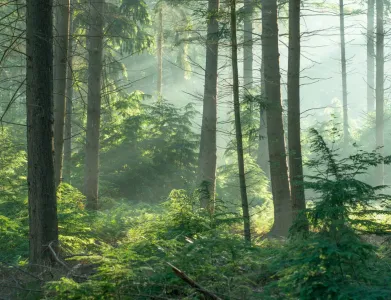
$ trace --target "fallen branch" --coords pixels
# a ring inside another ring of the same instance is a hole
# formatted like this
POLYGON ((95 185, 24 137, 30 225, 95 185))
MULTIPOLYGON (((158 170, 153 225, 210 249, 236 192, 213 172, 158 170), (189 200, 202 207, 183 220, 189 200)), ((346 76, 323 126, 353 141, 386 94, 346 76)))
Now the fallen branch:
POLYGON ((65 268, 69 271, 71 271, 71 268, 68 266, 62 261, 61 261, 52 247, 53 241, 49 243, 48 247, 52 254, 55 260, 59 263, 65 268))
POLYGON ((192 287, 204 295, 207 299, 216 300, 223 300, 211 292, 205 289, 198 284, 193 280, 190 278, 183 272, 171 264, 169 263, 167 263, 172 269, 176 275, 178 277, 187 283, 192 287))

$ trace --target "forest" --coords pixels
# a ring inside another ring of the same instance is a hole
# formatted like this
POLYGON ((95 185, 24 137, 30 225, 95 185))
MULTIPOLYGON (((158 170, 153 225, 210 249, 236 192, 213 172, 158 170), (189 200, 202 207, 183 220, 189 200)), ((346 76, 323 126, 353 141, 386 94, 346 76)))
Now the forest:
POLYGON ((391 300, 391 117, 390 86, 391 1, 385 0, 0 0, 0 300, 77 299, 157 299, 250 300, 254 299, 343 300, 391 300))

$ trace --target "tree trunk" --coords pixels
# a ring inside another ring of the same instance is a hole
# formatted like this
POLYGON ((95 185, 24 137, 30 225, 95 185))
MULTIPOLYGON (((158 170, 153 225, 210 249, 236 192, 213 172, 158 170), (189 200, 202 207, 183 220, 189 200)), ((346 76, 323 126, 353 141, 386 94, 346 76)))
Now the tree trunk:
POLYGON ((89 57, 88 76, 88 89, 87 126, 86 141, 85 174, 84 190, 87 200, 86 208, 93 210, 98 210, 98 195, 99 173, 99 148, 100 128, 101 106, 101 88, 103 49, 103 28, 104 24, 103 20, 104 4, 104 0, 97 1, 95 0, 90 0, 90 26, 88 36, 88 53, 89 57))
POLYGON ((158 101, 162 101, 162 86, 163 66, 163 16, 162 9, 160 6, 158 13, 158 31, 157 48, 158 68, 157 92, 158 101))
POLYGON ((30 244, 29 259, 29 264, 43 264, 51 255, 47 248, 50 242, 58 243, 58 227, 54 172, 53 147, 53 28, 52 10, 53 4, 52 0, 28 0, 27 4, 26 29, 27 77, 26 99, 27 103, 27 145, 28 167, 28 195, 29 217, 29 240, 30 244))
MULTIPOLYGON (((376 0, 377 20, 376 59, 376 146, 380 147, 380 152, 383 156, 384 152, 383 146, 384 148, 384 30, 383 26, 384 12, 384 4, 383 0, 376 0)), ((384 164, 380 164, 377 168, 378 176, 378 185, 384 185, 384 164)))
POLYGON ((234 110, 235 120, 236 139, 239 174, 239 179, 241 195, 243 216, 244 224, 244 234, 245 240, 249 243, 251 243, 250 218, 246 186, 244 163, 243 145, 242 138, 242 133, 240 111, 239 88, 238 60, 238 54, 237 56, 238 49, 237 40, 236 17, 236 0, 231 0, 231 35, 232 61, 233 83, 234 110))
POLYGON ((267 112, 265 108, 265 89, 264 66, 264 60, 262 56, 261 69, 260 73, 261 78, 260 107, 260 121, 259 138, 258 153, 257 162, 260 167, 265 173, 266 177, 270 179, 269 151, 268 144, 267 129, 266 114, 267 112))
POLYGON ((219 0, 209 0, 208 5, 208 15, 210 18, 208 21, 207 31, 206 54, 205 83, 203 105, 203 111, 201 131, 200 151, 199 158, 199 168, 200 196, 201 207, 207 209, 213 214, 214 209, 215 195, 216 171, 216 163, 217 159, 216 152, 217 148, 216 143, 217 111, 217 87, 218 65, 218 43, 219 39, 218 34, 219 27, 217 17, 219 6, 219 0))
POLYGON ((288 135, 289 157, 289 171, 291 187, 292 210, 293 214, 293 220, 297 217, 298 213, 306 208, 303 181, 303 171, 302 160, 301 141, 300 110, 300 24, 300 0, 289 0, 289 43, 288 66, 288 135))
POLYGON ((347 95, 348 97, 347 86, 347 75, 346 62, 345 39, 344 14, 344 0, 339 0, 340 16, 340 30, 341 52, 341 57, 342 77, 342 81, 343 103, 343 119, 344 141, 344 147, 346 148, 348 144, 349 140, 349 136, 348 113, 348 102, 347 95))
POLYGON ((63 177, 65 182, 71 185, 72 152, 72 115, 73 105, 72 101, 73 97, 73 71, 72 67, 73 59, 73 36, 74 32, 73 27, 73 9, 70 12, 70 30, 68 48, 68 62, 67 83, 67 87, 66 114, 65 122, 64 143, 64 166, 63 177))
POLYGON ((54 91, 53 89, 54 97, 54 139, 55 157, 54 161, 55 165, 55 181, 56 187, 61 183, 62 179, 63 157, 64 135, 65 112, 66 102, 66 90, 67 68, 69 29, 69 13, 70 5, 69 0, 57 0, 55 11, 56 23, 55 30, 56 36, 54 42, 54 91))
POLYGON ((368 0, 367 23, 367 113, 375 111, 375 99, 374 95, 375 85, 375 59, 374 40, 375 42, 374 33, 374 18, 375 0, 368 0))
POLYGON ((288 179, 282 115, 279 60, 278 39, 277 10, 277 0, 262 0, 262 25, 263 29, 262 36, 262 47, 264 64, 265 68, 264 72, 265 78, 265 92, 267 107, 267 126, 269 153, 271 184, 274 207, 274 223, 270 236, 287 236, 292 222, 292 212, 288 179))

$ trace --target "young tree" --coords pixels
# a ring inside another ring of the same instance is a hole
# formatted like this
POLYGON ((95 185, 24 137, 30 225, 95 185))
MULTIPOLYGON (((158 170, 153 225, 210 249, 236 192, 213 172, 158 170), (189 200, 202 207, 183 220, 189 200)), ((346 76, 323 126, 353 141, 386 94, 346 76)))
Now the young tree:
POLYGON ((199 180, 201 187, 200 197, 201 207, 209 209, 210 212, 214 212, 216 174, 216 168, 217 158, 216 153, 217 149, 216 142, 217 112, 217 87, 218 65, 218 34, 219 28, 218 24, 219 0, 208 0, 208 17, 206 49, 205 80, 201 134, 199 161, 199 180))
POLYGON ((57 246, 58 238, 58 228, 53 156, 53 84, 53 29, 52 10, 53 4, 52 0, 27 0, 26 26, 27 80, 26 98, 27 102, 27 145, 28 167, 28 195, 29 217, 29 232, 30 248, 29 263, 34 264, 43 264, 51 255, 47 248, 50 243, 57 246))
MULTIPOLYGON (((384 12, 384 0, 376 0, 376 14, 377 12, 376 21, 377 25, 376 40, 376 146, 380 148, 380 152, 382 155, 384 151, 382 147, 384 147, 384 28, 383 24, 384 12)), ((380 185, 384 184, 384 164, 380 163, 377 168, 378 175, 377 176, 377 183, 380 185)))
POLYGON ((162 96, 162 86, 163 66, 163 9, 160 3, 160 7, 158 9, 158 27, 157 48, 158 68, 157 93, 157 96, 159 101, 161 100, 162 96))
POLYGON ((289 171, 291 187, 291 193, 293 218, 295 219, 299 211, 304 210, 306 206, 305 204, 304 187, 302 183, 303 179, 303 172, 301 146, 300 121, 300 45, 300 10, 301 0, 289 0, 289 43, 288 66, 288 136, 289 158, 289 171))
POLYGON ((68 63, 66 95, 66 114, 65 118, 64 141, 64 162, 63 177, 65 182, 71 183, 72 152, 72 120, 73 102, 72 104, 73 96, 73 71, 72 67, 73 59, 73 47, 74 41, 73 36, 74 32, 73 17, 73 11, 71 8, 70 13, 69 30, 68 53, 68 63))
POLYGON ((375 0, 368 0, 367 21, 367 113, 375 111, 375 99, 374 95, 375 85, 375 59, 374 40, 375 40, 374 36, 375 4, 375 0))
POLYGON ((344 145, 346 148, 349 140, 349 136, 348 113, 348 102, 347 95, 348 97, 347 86, 347 80, 346 57, 346 53, 345 36, 344 13, 344 0, 339 0, 340 20, 340 31, 341 53, 341 58, 342 78, 342 82, 343 104, 343 131, 344 141, 344 145))
POLYGON ((253 7, 252 0, 244 0, 244 35, 243 58, 243 71, 244 87, 245 91, 252 88, 253 80, 253 33, 252 35, 253 28, 252 17, 253 7))
POLYGON ((103 46, 104 8, 105 0, 89 0, 90 18, 89 18, 88 47, 88 94, 86 143, 85 160, 85 175, 84 190, 87 200, 86 208, 93 210, 97 210, 98 206, 99 163, 99 149, 101 106, 101 85, 103 61, 103 46))
POLYGON ((262 47, 264 64, 265 88, 265 99, 267 106, 267 128, 269 152, 271 186, 273 198, 274 210, 274 222, 271 234, 273 236, 287 236, 292 223, 292 219, 290 194, 287 170, 282 113, 280 82, 278 39, 277 10, 277 0, 262 0, 262 25, 263 29, 262 36, 262 47))
POLYGON ((247 191, 245 175, 244 163, 244 159, 241 122, 240 111, 239 88, 238 58, 237 32, 236 23, 236 0, 231 0, 231 37, 232 59, 233 87, 234 108, 235 122, 236 139, 239 175, 239 179, 241 195, 243 216, 244 224, 244 234, 245 240, 249 243, 251 242, 250 219, 249 209, 247 195, 247 191))
POLYGON ((69 0, 57 0, 55 11, 55 20, 56 18, 55 31, 56 35, 54 41, 54 87, 53 91, 54 97, 54 126, 55 174, 55 181, 57 187, 62 179, 63 157, 64 135, 65 112, 66 104, 66 92, 68 47, 69 31, 69 21, 70 5, 69 0))

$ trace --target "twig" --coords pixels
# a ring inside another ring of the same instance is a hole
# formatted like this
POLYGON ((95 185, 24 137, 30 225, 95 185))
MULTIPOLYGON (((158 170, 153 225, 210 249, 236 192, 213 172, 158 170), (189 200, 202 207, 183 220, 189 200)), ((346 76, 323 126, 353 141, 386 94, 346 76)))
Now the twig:
POLYGON ((223 300, 211 292, 205 289, 198 284, 193 280, 190 278, 183 272, 171 264, 169 263, 167 263, 172 269, 176 275, 178 277, 187 283, 192 287, 204 295, 207 299, 216 300, 223 300))
POLYGON ((56 253, 52 247, 53 241, 49 243, 48 247, 56 261, 59 263, 69 271, 71 271, 71 268, 67 266, 64 262, 59 259, 56 253))

